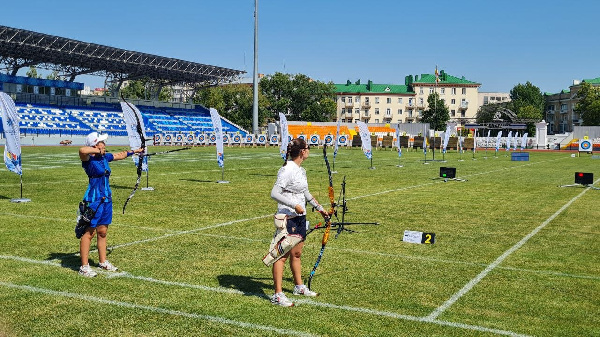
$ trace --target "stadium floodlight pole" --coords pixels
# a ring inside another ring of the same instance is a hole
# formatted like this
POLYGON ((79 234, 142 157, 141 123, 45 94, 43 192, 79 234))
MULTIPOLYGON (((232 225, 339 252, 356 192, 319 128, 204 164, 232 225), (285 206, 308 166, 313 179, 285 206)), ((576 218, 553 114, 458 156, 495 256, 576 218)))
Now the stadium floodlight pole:
POLYGON ((258 135, 258 0, 255 0, 254 21, 254 54, 253 77, 253 134, 258 135))

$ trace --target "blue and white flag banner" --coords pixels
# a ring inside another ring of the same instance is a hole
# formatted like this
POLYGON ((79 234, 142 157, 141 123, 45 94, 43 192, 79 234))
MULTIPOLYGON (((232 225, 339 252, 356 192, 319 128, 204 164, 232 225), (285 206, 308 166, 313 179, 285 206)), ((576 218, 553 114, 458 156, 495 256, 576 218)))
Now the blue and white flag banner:
POLYGON ((444 132, 443 147, 443 153, 446 153, 447 147, 451 133, 456 129, 456 123, 447 123, 447 127, 445 133, 444 132))
POLYGON ((0 116, 2 120, 6 142, 4 149, 4 161, 8 170, 20 175, 22 175, 21 151, 20 140, 20 133, 19 124, 20 120, 18 116, 14 102, 10 96, 3 92, 0 92, 0 116))
POLYGON ((524 134, 521 141, 521 150, 524 150, 526 147, 527 143, 527 139, 528 133, 524 133, 524 134))
POLYGON ((518 139, 517 136, 517 132, 515 132, 515 134, 513 138, 513 150, 516 151, 517 149, 517 143, 518 139))
MULTIPOLYGON (((129 140, 130 148, 132 150, 140 149, 143 141, 137 131, 138 119, 141 127, 143 137, 146 139, 145 127, 142 115, 138 108, 134 105, 126 102, 120 102, 123 113, 124 119, 129 140)), ((142 164, 142 169, 144 172, 148 171, 148 157, 144 157, 142 164)), ((137 166, 139 161, 139 157, 136 153, 132 158, 135 165, 137 166)), ((148 153, 148 150, 146 146, 145 153, 148 153)))
POLYGON ((500 130, 497 135, 496 142, 496 146, 495 150, 496 152, 499 151, 501 138, 502 134, 502 133, 500 130))
POLYGON ((372 154, 371 139, 369 130, 367 126, 364 122, 360 121, 356 122, 359 128, 359 132, 361 139, 362 145, 362 149, 365 155, 368 159, 372 159, 372 154))
POLYGON ((288 134, 289 134, 288 129, 288 125, 287 120, 284 114, 280 112, 279 115, 280 120, 281 138, 280 153, 282 157, 284 160, 286 159, 287 149, 289 143, 288 134))
POLYGON ((138 108, 135 105, 126 103, 127 102, 121 102, 121 106, 123 113, 130 146, 131 150, 135 150, 141 148, 142 140, 137 130, 138 118, 141 128, 143 137, 146 138, 145 126, 142 115, 138 108))
POLYGON ((341 119, 338 118, 336 132, 336 134, 334 142, 334 153, 333 158, 334 156, 334 162, 338 151, 340 131, 340 127, 341 119))
POLYGON ((488 130, 488 132, 486 140, 486 150, 489 146, 489 144, 491 131, 492 130, 488 130))
POLYGON ((216 138, 216 143, 217 159, 219 167, 224 168, 223 142, 223 138, 221 118, 219 114, 216 109, 210 107, 210 113, 211 117, 216 138))
POLYGON ((509 151, 511 146, 512 131, 509 131, 506 142, 506 151, 509 151))
POLYGON ((400 139, 400 131, 398 127, 395 131, 396 140, 396 144, 398 153, 398 156, 401 157, 402 155, 400 139))
POLYGON ((464 141, 464 137, 463 136, 459 136, 458 139, 458 145, 459 153, 462 153, 463 145, 464 141))

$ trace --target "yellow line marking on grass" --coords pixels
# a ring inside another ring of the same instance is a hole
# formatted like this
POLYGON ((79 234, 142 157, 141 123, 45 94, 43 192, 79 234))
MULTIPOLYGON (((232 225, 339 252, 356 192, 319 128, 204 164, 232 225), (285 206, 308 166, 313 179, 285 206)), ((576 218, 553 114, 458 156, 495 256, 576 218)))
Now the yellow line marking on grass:
MULTIPOLYGON (((498 329, 494 329, 481 326, 431 319, 427 317, 422 317, 402 314, 366 308, 340 305, 303 299, 296 299, 295 303, 318 307, 349 311, 395 319, 419 322, 464 329, 474 331, 488 332, 503 335, 515 337, 523 337, 528 336, 511 331, 498 329)), ((269 299, 268 295, 257 293, 249 293, 234 289, 223 287, 214 287, 162 280, 153 278, 133 275, 127 272, 122 272, 116 273, 100 270, 97 272, 109 278, 121 277, 169 286, 196 289, 204 291, 245 296, 255 296, 261 298, 269 299)), ((14 256, 8 256, 0 255, 0 259, 13 260, 23 262, 59 267, 63 267, 59 263, 49 260, 43 261, 14 256)), ((157 308, 162 312, 169 313, 167 309, 157 308)), ((24 290, 29 290, 30 286, 15 286, 18 287, 28 287, 24 290)), ((6 285, 6 283, 0 282, 0 285, 6 285)), ((75 294, 79 297, 84 295, 75 294)), ((142 309, 146 306, 140 306, 142 309)))
POLYGON ((437 308, 426 318, 434 320, 457 301, 467 293, 493 270, 497 267, 509 256, 514 252, 522 247, 525 243, 570 206, 574 202, 586 193, 586 192, 592 188, 589 187, 570 200, 557 211, 527 235, 497 258, 494 262, 490 264, 474 278, 468 282, 465 286, 453 295, 447 301, 437 308))
POLYGON ((137 304, 128 302, 116 301, 88 295, 54 290, 26 285, 21 285, 0 281, 0 285, 9 288, 52 296, 59 297, 65 297, 70 298, 103 304, 131 309, 135 309, 148 311, 156 313, 195 319, 203 320, 250 329, 260 330, 277 333, 282 335, 305 336, 317 336, 308 333, 295 330, 278 328, 276 327, 251 323, 229 319, 217 316, 198 314, 175 310, 137 304))

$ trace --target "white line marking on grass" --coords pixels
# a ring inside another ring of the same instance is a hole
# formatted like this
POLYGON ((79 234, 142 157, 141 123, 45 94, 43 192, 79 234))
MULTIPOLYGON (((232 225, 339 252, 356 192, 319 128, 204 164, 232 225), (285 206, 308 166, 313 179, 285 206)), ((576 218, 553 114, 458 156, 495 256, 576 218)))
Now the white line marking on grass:
POLYGON ((432 320, 437 318, 441 314, 467 293, 493 270, 515 251, 521 248, 524 244, 565 210, 575 201, 585 194, 590 189, 589 187, 569 201, 540 225, 514 245, 506 251, 492 263, 485 268, 481 273, 467 283, 467 284, 444 303, 433 311, 427 318, 432 320))
MULTIPOLYGON (((336 251, 347 252, 362 255, 373 255, 401 259, 409 259, 430 262, 435 262, 458 265, 465 265, 472 266, 485 267, 489 264, 478 262, 474 262, 425 257, 415 255, 395 254, 361 250, 335 247, 327 248, 336 251)), ((557 272, 549 270, 540 270, 498 266, 497 269, 517 271, 529 273, 543 274, 552 276, 587 279, 596 280, 600 280, 599 276, 573 274, 567 273, 557 272)), ((203 236, 220 238, 228 240, 258 242, 265 243, 269 243, 270 239, 255 239, 244 237, 238 237, 227 235, 222 235, 202 233, 197 233, 197 235, 203 236)))
POLYGON ((372 309, 356 307, 338 305, 320 302, 316 302, 312 300, 301 299, 294 301, 298 303, 320 307, 342 310, 350 311, 386 317, 404 320, 435 324, 440 325, 466 329, 469 330, 485 332, 489 332, 501 335, 520 337, 526 336, 528 335, 519 334, 511 331, 489 328, 474 325, 445 321, 423 317, 399 314, 391 312, 381 311, 372 309))
MULTIPOLYGON (((110 250, 129 246, 144 243, 150 242, 182 235, 194 233, 205 230, 226 226, 237 223, 254 220, 261 219, 273 216, 272 214, 268 214, 251 218, 241 219, 213 225, 194 229, 185 231, 178 231, 171 233, 165 234, 161 236, 145 239, 107 247, 110 250)), ((66 254, 55 258, 52 260, 56 260, 71 256, 78 256, 80 253, 74 253, 70 254, 66 254)), ((90 250, 90 253, 97 252, 97 248, 93 250, 90 250)))
POLYGON ((213 225, 199 228, 167 234, 157 237, 136 241, 110 247, 111 249, 120 248, 137 244, 155 241, 176 236, 194 233, 205 230, 226 226, 237 223, 261 219, 274 216, 271 214, 267 214, 269 215, 264 215, 250 218, 235 220, 223 223, 213 225))
POLYGON ((114 306, 122 307, 132 309, 138 309, 163 314, 203 320, 250 329, 260 330, 277 333, 283 335, 306 336, 317 336, 309 333, 289 329, 286 329, 234 320, 216 316, 197 314, 182 311, 149 306, 126 302, 110 300, 102 298, 82 294, 58 291, 26 285, 19 285, 0 281, 0 285, 10 288, 53 296, 70 298, 114 306))
POLYGON ((427 186, 439 183, 444 181, 436 181, 438 182, 433 182, 422 184, 404 187, 396 189, 392 189, 374 193, 365 195, 348 198, 345 200, 352 200, 369 197, 395 192, 416 188, 427 186))
MULTIPOLYGON (((38 216, 32 215, 27 215, 11 213, 8 213, 0 213, 0 215, 7 215, 13 217, 29 218, 54 221, 69 222, 75 224, 75 218, 70 218, 72 219, 67 218, 49 217, 38 216)), ((163 228, 148 227, 142 226, 133 225, 118 223, 111 223, 111 226, 128 227, 132 227, 138 229, 167 232, 178 232, 180 231, 163 228)))
POLYGON ((545 270, 535 270, 519 268, 511 267, 505 267, 499 266, 498 269, 499 269, 524 272, 542 274, 553 276, 576 278, 596 280, 600 280, 600 276, 583 275, 564 273, 545 270))
MULTIPOLYGON (((383 194, 396 192, 416 188, 427 186, 443 182, 443 180, 439 180, 433 182, 416 185, 404 187, 396 189, 392 189, 365 195, 348 198, 345 200, 354 200, 369 197, 375 196, 383 194)), ((476 173, 468 175, 464 177, 469 177, 473 176, 482 175, 499 172, 516 168, 544 163, 549 161, 541 161, 543 162, 538 162, 525 164, 521 165, 489 171, 476 173)), ((565 158, 558 158, 560 159, 548 160, 553 161, 563 159, 565 158)))
MULTIPOLYGON (((396 319, 427 323, 458 328, 475 331, 489 332, 509 336, 527 336, 510 331, 488 328, 480 326, 444 321, 409 315, 405 315, 396 313, 360 307, 344 306, 309 300, 297 299, 296 303, 320 307, 354 312, 396 319)), ((269 296, 259 293, 249 293, 234 289, 223 287, 214 287, 177 282, 163 280, 147 277, 133 275, 127 272, 123 272, 115 273, 102 270, 97 271, 108 278, 121 277, 170 286, 194 289, 211 292, 222 293, 246 296, 254 296, 262 298, 269 299, 269 296)), ((59 263, 47 260, 40 261, 21 257, 0 255, 0 259, 5 259, 37 264, 48 265, 58 267, 62 267, 59 263)))

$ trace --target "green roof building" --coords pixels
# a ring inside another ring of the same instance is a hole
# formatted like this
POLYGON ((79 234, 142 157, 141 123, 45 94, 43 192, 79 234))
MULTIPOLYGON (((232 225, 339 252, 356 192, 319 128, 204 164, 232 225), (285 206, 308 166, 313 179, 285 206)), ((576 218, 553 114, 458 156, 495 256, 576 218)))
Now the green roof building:
POLYGON ((405 77, 404 84, 380 84, 374 83, 370 80, 363 84, 359 81, 353 83, 349 80, 344 84, 335 84, 337 91, 337 117, 343 121, 352 123, 359 120, 373 124, 400 123, 410 123, 419 122, 421 114, 427 107, 427 98, 432 92, 437 92, 449 108, 451 120, 464 124, 473 121, 477 113, 478 89, 482 84, 468 80, 463 77, 458 77, 447 74, 443 69, 438 75, 434 74, 409 75, 405 77))

